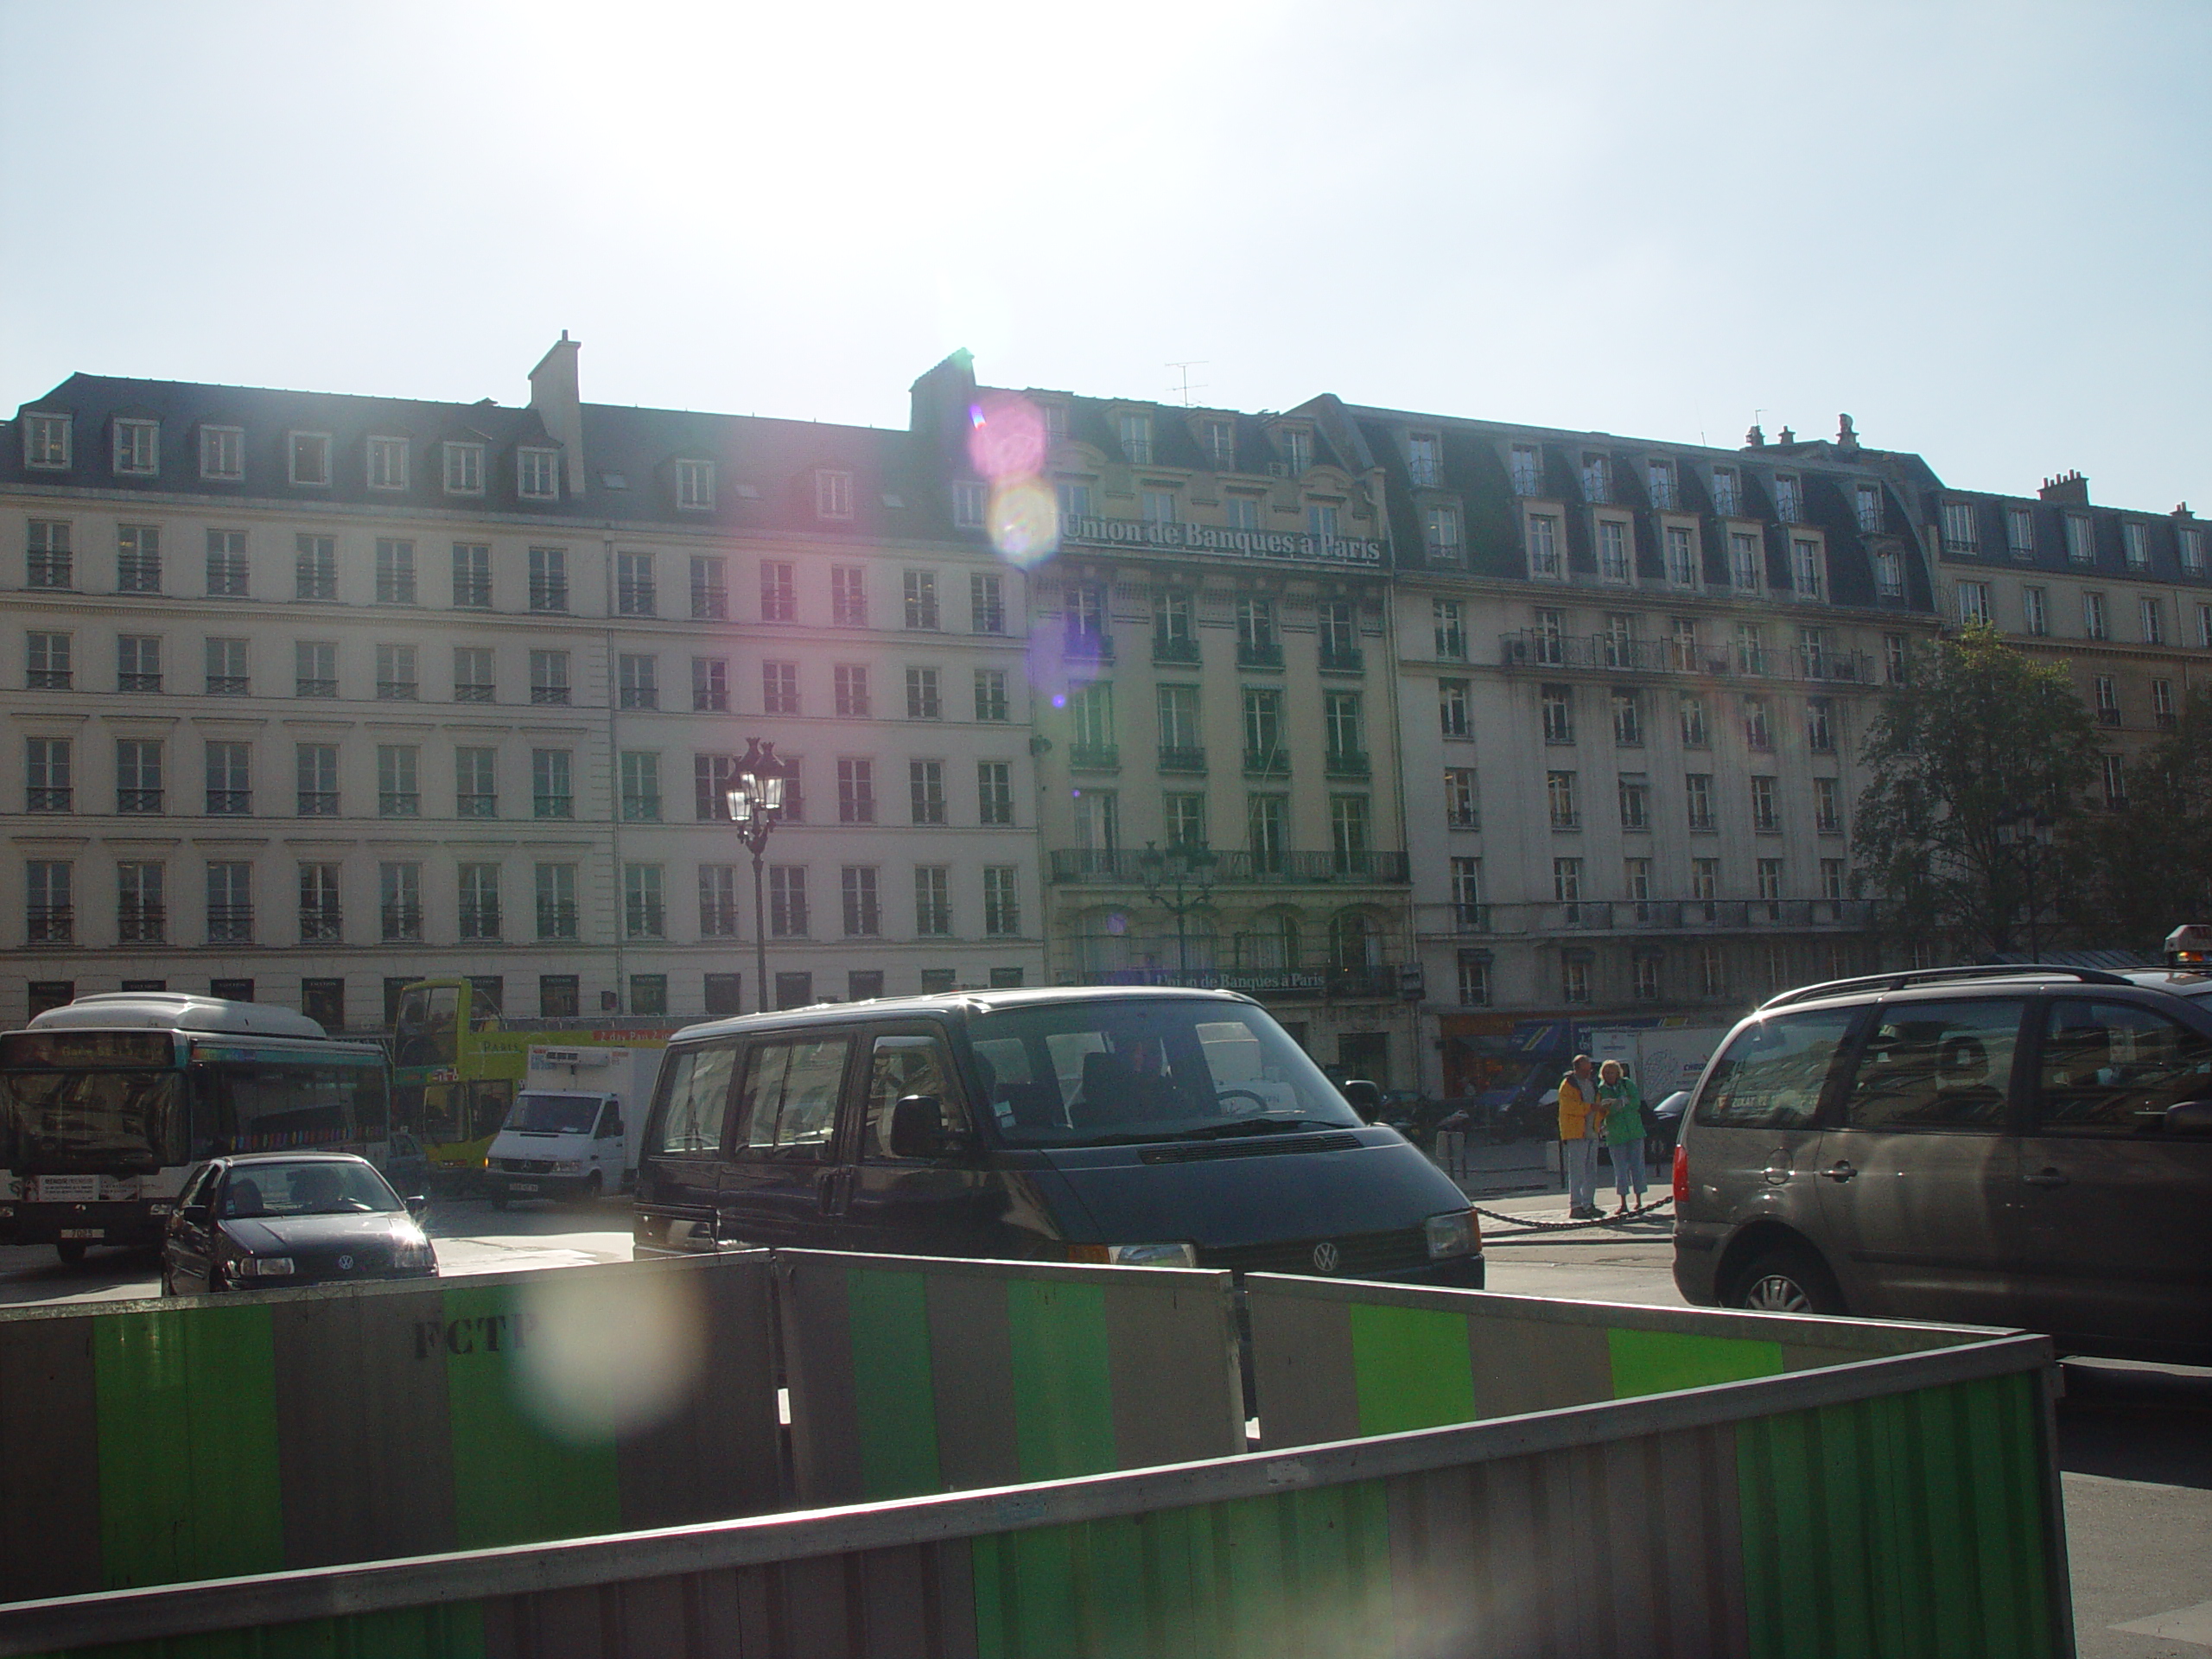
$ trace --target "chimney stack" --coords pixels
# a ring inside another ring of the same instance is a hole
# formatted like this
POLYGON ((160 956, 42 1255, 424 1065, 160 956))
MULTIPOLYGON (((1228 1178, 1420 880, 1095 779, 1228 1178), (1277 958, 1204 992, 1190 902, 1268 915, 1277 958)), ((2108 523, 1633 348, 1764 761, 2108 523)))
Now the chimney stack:
POLYGON ((2039 499, 2050 503, 2087 505, 2090 503, 2086 476, 2076 469, 2044 480, 2039 491, 2039 499))
POLYGON ((1760 426, 1755 423, 1745 434, 1745 447, 1750 448, 1761 448, 1764 447, 1766 440, 1760 426))
POLYGON ((1839 415, 1839 429, 1834 445, 1840 452, 1847 454, 1856 454, 1859 449, 1859 442, 1852 417, 1847 412, 1839 415))
POLYGON ((584 494, 585 477, 578 361, 581 343, 572 340, 564 328, 560 338, 530 373, 531 407, 539 416, 549 435, 562 447, 567 495, 573 499, 584 494))

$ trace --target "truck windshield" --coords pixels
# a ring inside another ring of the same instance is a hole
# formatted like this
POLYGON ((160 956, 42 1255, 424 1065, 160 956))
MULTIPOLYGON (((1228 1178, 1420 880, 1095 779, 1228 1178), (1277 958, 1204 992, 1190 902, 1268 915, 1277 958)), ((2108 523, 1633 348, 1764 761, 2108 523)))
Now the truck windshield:
POLYGON ((520 1095, 505 1128, 522 1133, 551 1135, 589 1134, 593 1131, 600 1103, 598 1096, 533 1092, 520 1095))
POLYGON ((0 1158, 15 1172, 150 1171, 186 1161, 183 1076, 179 1071, 11 1071, 0 1075, 0 1158))
POLYGON ((969 1040, 1001 1141, 1013 1146, 1081 1147, 1358 1127, 1357 1115, 1282 1029, 1257 1007, 1210 1001, 1131 998, 998 1009, 973 1020, 969 1040))

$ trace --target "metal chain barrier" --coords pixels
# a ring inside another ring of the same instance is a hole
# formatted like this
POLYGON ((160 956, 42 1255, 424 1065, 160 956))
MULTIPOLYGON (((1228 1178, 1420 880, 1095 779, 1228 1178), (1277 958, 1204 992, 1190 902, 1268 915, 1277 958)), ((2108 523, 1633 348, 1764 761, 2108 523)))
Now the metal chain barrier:
POLYGON ((1673 1204, 1671 1193, 1647 1202, 1642 1211, 1629 1217, 1603 1216, 1594 1218, 1561 1221, 1540 1221, 1523 1216, 1491 1210, 1480 1205, 1470 1205, 1474 1213, 1484 1217, 1513 1224, 1512 1230, 1503 1231, 1485 1229, 1483 1236, 1485 1240, 1622 1224, 1673 1204))

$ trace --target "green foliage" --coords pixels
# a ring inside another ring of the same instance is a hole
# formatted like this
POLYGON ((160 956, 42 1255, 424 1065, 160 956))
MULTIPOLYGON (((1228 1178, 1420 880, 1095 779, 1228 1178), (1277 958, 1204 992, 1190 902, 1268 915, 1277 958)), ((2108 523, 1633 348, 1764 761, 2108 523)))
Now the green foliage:
POLYGON ((2023 810, 2047 812, 2056 822, 2059 848, 2037 871, 2038 907, 2048 907, 2079 847, 2082 797, 2101 766, 2094 725, 2063 664, 2039 665, 2003 643, 1992 627, 1975 626, 1918 655, 1909 683, 1887 698, 1869 734, 1864 758, 1872 779, 1859 802, 1855 842, 1859 863, 1873 887, 1896 899, 1900 925, 1916 933, 1946 932, 1969 955, 2011 950, 2024 929, 2026 871, 2021 855, 1999 838, 1999 820, 2023 810))
POLYGON ((2113 944, 2154 952, 2175 925, 2212 918, 2212 687, 2190 690, 2172 731, 2129 767, 2127 807, 2086 823, 2082 839, 2087 878, 2075 890, 2075 906, 2085 918, 2095 918, 2095 932, 2113 944))

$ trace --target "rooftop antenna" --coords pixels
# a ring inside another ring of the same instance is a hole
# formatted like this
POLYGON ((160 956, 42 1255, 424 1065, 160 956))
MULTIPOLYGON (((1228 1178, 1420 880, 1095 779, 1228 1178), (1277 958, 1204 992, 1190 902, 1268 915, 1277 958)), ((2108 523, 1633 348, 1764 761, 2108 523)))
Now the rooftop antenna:
POLYGON ((1185 361, 1170 361, 1164 365, 1180 371, 1179 385, 1172 385, 1167 389, 1172 391, 1179 391, 1184 407, 1191 406, 1190 392, 1195 389, 1205 389, 1205 383, 1200 383, 1194 388, 1188 378, 1188 368, 1206 364, 1211 359, 1193 359, 1185 361))

